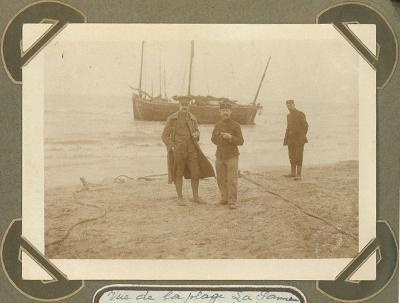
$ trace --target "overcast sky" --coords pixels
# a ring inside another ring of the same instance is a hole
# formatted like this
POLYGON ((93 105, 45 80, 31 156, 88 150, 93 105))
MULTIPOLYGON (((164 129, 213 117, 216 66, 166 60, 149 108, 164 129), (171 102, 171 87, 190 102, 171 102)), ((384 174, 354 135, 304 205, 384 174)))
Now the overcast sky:
MULTIPOLYGON (((238 100, 242 103, 248 103, 253 99, 269 55, 271 60, 259 98, 261 103, 271 100, 285 100, 291 98, 304 101, 345 102, 358 99, 358 53, 341 37, 337 40, 255 41, 195 41, 192 81, 192 94, 224 96, 238 100)), ((57 42, 48 46, 45 51, 45 92, 49 95, 116 96, 129 97, 131 93, 128 85, 138 87, 140 64, 141 41, 127 42, 88 42, 57 42)), ((143 82, 142 88, 156 96, 159 92, 161 69, 161 79, 165 68, 167 95, 186 94, 187 90, 190 50, 190 40, 186 41, 146 41, 144 51, 143 82)))

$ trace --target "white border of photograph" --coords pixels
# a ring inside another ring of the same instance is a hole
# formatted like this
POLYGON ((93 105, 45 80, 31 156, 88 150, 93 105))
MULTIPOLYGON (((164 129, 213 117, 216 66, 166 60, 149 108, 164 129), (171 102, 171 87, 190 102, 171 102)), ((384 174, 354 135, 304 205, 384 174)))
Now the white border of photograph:
MULTIPOLYGON (((132 279, 139 280, 334 280, 352 259, 348 258, 335 259, 209 259, 167 260, 59 259, 49 260, 71 280, 81 279, 86 280, 132 279)), ((314 40, 345 39, 332 25, 240 25, 180 24, 69 24, 55 37, 49 43, 45 48, 58 41, 69 41, 73 42, 86 41, 168 40, 314 40)), ((23 102, 22 106, 23 136, 22 177, 22 235, 43 254, 45 249, 44 228, 44 66, 44 53, 40 52, 23 67, 23 102)), ((359 54, 359 251, 375 238, 376 214, 376 97, 375 71, 359 54)), ((23 253, 22 260, 22 275, 24 279, 43 280, 51 278, 41 267, 23 253)), ((350 26, 372 53, 376 52, 375 26, 354 24, 350 26)), ((23 30, 23 46, 26 51, 50 26, 45 24, 25 24, 23 30)), ((351 279, 370 280, 375 279, 375 258, 370 258, 351 279)))

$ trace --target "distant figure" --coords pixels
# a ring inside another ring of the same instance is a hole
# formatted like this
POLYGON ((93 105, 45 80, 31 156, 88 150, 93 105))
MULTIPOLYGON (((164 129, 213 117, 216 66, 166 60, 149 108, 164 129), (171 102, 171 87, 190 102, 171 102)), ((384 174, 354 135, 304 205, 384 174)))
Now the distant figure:
POLYGON ((286 105, 290 113, 287 116, 287 127, 284 140, 284 145, 288 145, 288 150, 291 167, 291 173, 284 176, 288 177, 292 177, 296 180, 301 180, 304 145, 304 144, 308 142, 306 135, 308 130, 308 124, 304 113, 296 109, 295 105, 294 100, 287 100, 286 105))
POLYGON ((215 126, 212 135, 211 141, 217 145, 216 158, 216 164, 217 182, 221 195, 221 199, 220 203, 223 205, 228 205, 232 209, 237 208, 237 193, 238 171, 238 161, 239 155, 238 146, 243 145, 244 141, 241 130, 240 124, 232 120, 230 117, 232 113, 231 103, 227 102, 222 102, 220 105, 220 113, 221 119, 215 126))
POLYGON ((211 164, 201 150, 198 144, 200 138, 200 134, 196 119, 189 111, 189 106, 192 98, 188 96, 179 96, 174 98, 180 102, 179 111, 169 116, 162 134, 162 139, 167 148, 168 154, 168 183, 175 183, 176 190, 178 198, 178 205, 186 205, 182 192, 183 180, 183 175, 187 179, 191 179, 191 184, 193 195, 193 202, 200 203, 205 203, 199 196, 198 192, 199 188, 199 179, 215 176, 214 170, 211 164))

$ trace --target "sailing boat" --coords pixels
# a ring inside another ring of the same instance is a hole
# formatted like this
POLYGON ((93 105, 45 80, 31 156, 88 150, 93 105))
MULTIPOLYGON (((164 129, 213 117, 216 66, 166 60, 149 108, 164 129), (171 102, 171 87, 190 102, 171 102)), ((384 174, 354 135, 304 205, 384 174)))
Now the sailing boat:
MULTIPOLYGON (((269 58, 253 101, 249 104, 245 105, 239 104, 235 101, 224 97, 202 96, 199 95, 195 96, 191 94, 191 81, 192 65, 194 54, 194 40, 191 43, 191 52, 189 74, 188 89, 187 96, 189 96, 194 100, 190 107, 190 111, 196 118, 199 124, 213 124, 220 120, 219 109, 220 102, 230 102, 232 105, 232 113, 231 118, 241 124, 254 124, 255 119, 257 112, 261 110, 262 106, 256 102, 263 82, 266 74, 271 57, 269 58)), ((132 98, 134 119, 148 121, 166 121, 170 115, 179 110, 179 103, 176 101, 167 97, 166 94, 162 98, 160 90, 160 96, 155 97, 142 90, 143 53, 144 49, 144 41, 142 41, 141 56, 139 84, 138 88, 130 87, 134 91, 132 98)))

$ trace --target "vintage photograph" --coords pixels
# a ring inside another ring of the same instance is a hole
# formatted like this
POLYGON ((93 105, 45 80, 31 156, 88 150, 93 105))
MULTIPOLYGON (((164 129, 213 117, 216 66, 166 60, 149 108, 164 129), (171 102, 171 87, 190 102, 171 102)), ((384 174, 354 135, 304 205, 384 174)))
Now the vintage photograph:
MULTIPOLYGON (((375 193, 374 172, 365 174, 374 158, 375 72, 352 46, 331 25, 242 27, 228 26, 203 29, 199 26, 148 28, 132 25, 68 25, 24 69, 24 100, 33 111, 24 110, 24 120, 37 118, 38 130, 24 123, 24 147, 38 141, 36 156, 25 161, 27 191, 32 185, 40 204, 24 203, 24 233, 30 233, 25 214, 39 208, 41 236, 38 244, 46 257, 54 261, 73 260, 100 262, 104 260, 167 261, 248 260, 292 260, 315 261, 334 269, 331 273, 318 275, 332 279, 374 236, 375 193), (38 160, 39 173, 28 166, 38 160), (340 260, 340 265, 332 266, 334 260, 340 260)), ((25 48, 42 32, 45 25, 26 27, 25 48)), ((367 44, 376 42, 370 28, 358 26, 367 44)))

